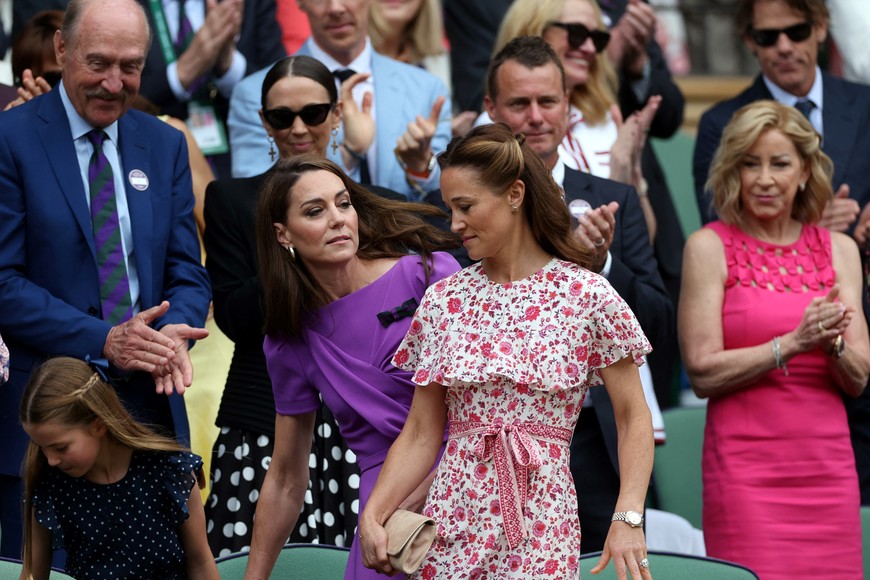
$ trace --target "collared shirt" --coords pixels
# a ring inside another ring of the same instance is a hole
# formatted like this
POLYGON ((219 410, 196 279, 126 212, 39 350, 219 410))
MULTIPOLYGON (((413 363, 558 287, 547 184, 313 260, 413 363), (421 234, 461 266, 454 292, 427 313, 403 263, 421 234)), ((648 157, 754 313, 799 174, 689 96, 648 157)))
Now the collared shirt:
MULTIPOLYGON (((375 81, 372 66, 372 58, 373 50, 370 39, 366 37, 365 45, 362 51, 353 61, 346 65, 339 62, 317 45, 312 36, 307 43, 311 56, 321 62, 333 73, 338 70, 351 69, 357 73, 370 73, 369 78, 355 86, 352 91, 353 99, 357 106, 361 107, 365 94, 369 92, 372 94, 372 100, 371 115, 376 124, 375 107, 376 98, 375 81)), ((378 183, 376 150, 377 134, 366 154, 370 175, 372 183, 378 183)), ((341 92, 340 81, 336 78, 336 86, 340 96, 341 92)))
POLYGON ((815 106, 811 112, 809 119, 811 123, 820 135, 824 136, 823 127, 823 98, 822 75, 820 68, 817 66, 815 70, 815 80, 808 94, 804 97, 799 97, 787 92, 774 83, 767 76, 762 75, 762 79, 775 100, 787 106, 794 106, 798 101, 807 99, 811 101, 815 106))
MULTIPOLYGON (((123 251, 127 268, 131 298, 134 314, 140 311, 138 272, 135 264, 131 222, 125 187, 123 170, 118 149, 119 130, 117 121, 102 129, 108 137, 103 144, 103 150, 112 169, 116 196, 116 202, 121 233, 123 251)), ((78 114, 70 100, 62 80, 59 85, 60 95, 69 123, 82 179, 87 204, 90 208, 88 168, 94 149, 87 135, 93 128, 78 114)))
MULTIPOLYGON (((218 90, 224 97, 229 98, 235 85, 244 77, 247 65, 246 58, 238 50, 234 50, 231 66, 223 76, 215 79, 215 84, 218 90)), ((203 25, 205 18, 205 3, 200 0, 185 0, 185 13, 194 31, 198 31, 203 25)), ((178 0, 163 0, 162 4, 167 25, 171 38, 176 39, 180 21, 178 0)), ((173 93, 179 101, 188 101, 194 96, 183 87, 177 73, 177 60, 167 66, 166 72, 169 85, 173 93)), ((152 50, 160 50, 161 47, 152 45, 152 50)))

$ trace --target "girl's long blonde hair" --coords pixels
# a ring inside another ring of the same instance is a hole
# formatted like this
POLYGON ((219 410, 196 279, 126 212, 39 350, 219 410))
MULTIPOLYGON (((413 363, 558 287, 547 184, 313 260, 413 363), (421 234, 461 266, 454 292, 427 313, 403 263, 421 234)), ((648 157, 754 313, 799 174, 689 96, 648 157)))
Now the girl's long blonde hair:
MULTIPOLYGON (((23 394, 18 418, 22 424, 36 425, 49 422, 65 425, 71 428, 90 426, 95 419, 100 419, 106 427, 108 436, 132 450, 174 452, 188 450, 173 439, 159 434, 134 419, 124 407, 112 386, 87 363, 81 360, 67 357, 58 357, 47 361, 34 371, 23 394)), ((31 441, 26 452, 23 469, 24 476, 25 510, 24 578, 31 578, 32 570, 33 529, 34 509, 32 499, 36 485, 49 468, 46 457, 39 447, 31 441)), ((204 477, 201 470, 197 475, 199 486, 204 487, 204 477)))

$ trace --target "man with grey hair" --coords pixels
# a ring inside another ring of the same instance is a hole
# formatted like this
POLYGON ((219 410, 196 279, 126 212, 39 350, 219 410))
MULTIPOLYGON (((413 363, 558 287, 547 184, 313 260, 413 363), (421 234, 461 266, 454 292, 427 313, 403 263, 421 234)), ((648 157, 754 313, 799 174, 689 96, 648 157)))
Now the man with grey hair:
POLYGON ((71 0, 61 29, 54 38, 56 57, 62 68, 62 82, 55 90, 0 115, 0 326, 10 352, 10 380, 0 391, 0 438, 6 446, 0 462, 2 556, 21 556, 20 468, 28 439, 18 423, 20 397, 34 367, 50 356, 64 355, 86 359, 112 378, 121 398, 136 417, 184 440, 189 435, 182 394, 192 381, 188 344, 207 335, 202 328, 211 296, 207 276, 200 263, 200 250, 192 212, 194 201, 184 135, 150 115, 127 110, 137 94, 151 35, 143 9, 133 0, 71 0))

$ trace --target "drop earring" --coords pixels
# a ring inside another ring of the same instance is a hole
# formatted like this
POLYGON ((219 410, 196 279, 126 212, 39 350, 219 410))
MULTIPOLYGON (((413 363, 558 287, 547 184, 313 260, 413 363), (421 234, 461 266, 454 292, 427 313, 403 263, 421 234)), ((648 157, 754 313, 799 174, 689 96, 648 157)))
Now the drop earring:
POLYGON ((269 152, 269 154, 271 162, 274 163, 276 157, 276 153, 274 145, 274 140, 271 136, 268 138, 270 147, 269 152))
POLYGON ((283 246, 285 250, 289 253, 291 261, 295 261, 296 256, 295 253, 295 249, 290 245, 288 244, 283 246))
POLYGON ((331 145, 332 151, 333 156, 335 156, 338 148, 337 135, 338 137, 338 128, 334 127, 331 133, 332 139, 331 145))
POLYGON ((800 182, 799 187, 800 191, 803 192, 804 192, 806 186, 806 182, 800 182))

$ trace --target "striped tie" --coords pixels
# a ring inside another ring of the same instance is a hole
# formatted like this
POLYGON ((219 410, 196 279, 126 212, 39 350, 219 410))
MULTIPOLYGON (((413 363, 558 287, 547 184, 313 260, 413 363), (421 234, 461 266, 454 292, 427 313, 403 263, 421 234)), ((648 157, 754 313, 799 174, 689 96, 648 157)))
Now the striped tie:
POLYGON ((178 7, 179 11, 179 23, 178 32, 175 41, 175 47, 179 54, 185 52, 193 37, 193 28, 186 14, 185 5, 185 1, 181 0, 178 7))
POLYGON ((114 325, 132 317, 132 306, 127 272, 121 237, 121 232, 116 204, 115 189, 112 168, 101 147, 107 136, 102 130, 92 130, 86 135, 95 148, 88 167, 89 192, 91 204, 91 213, 97 259, 103 319, 114 325))

